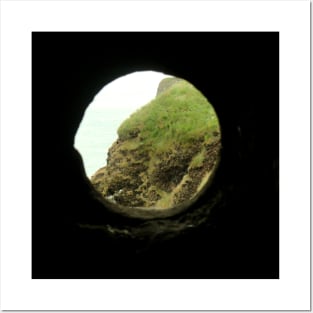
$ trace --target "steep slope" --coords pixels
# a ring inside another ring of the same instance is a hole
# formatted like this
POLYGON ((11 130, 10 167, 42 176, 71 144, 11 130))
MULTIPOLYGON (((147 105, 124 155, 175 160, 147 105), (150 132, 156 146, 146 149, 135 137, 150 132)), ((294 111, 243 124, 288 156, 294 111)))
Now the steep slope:
POLYGON ((199 91, 191 84, 181 79, 173 78, 166 78, 160 82, 156 98, 138 110, 122 123, 118 130, 118 139, 109 150, 107 160, 107 166, 99 169, 93 176, 91 180, 96 189, 106 198, 112 202, 129 207, 151 207, 163 210, 191 200, 197 196, 209 181, 219 161, 219 153, 221 148, 219 123, 213 107, 199 91))

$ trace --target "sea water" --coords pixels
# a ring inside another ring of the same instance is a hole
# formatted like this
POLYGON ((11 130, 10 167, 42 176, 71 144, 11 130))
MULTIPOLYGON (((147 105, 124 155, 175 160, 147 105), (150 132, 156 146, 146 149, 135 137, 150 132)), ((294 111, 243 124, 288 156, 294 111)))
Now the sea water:
POLYGON ((117 131, 122 122, 129 117, 132 112, 133 114, 133 109, 128 110, 124 108, 89 107, 86 111, 84 117, 77 132, 75 139, 75 148, 79 151, 82 156, 86 173, 89 178, 100 168, 106 165, 107 159, 107 154, 109 149, 118 137, 117 131))
POLYGON ((137 72, 122 77, 105 86, 96 96, 85 112, 84 116, 75 137, 75 148, 79 151, 82 156, 86 173, 89 178, 100 168, 106 165, 108 150, 118 138, 117 131, 122 122, 138 109, 153 99, 156 95, 159 82, 166 77, 171 77, 163 73, 147 71, 137 72))

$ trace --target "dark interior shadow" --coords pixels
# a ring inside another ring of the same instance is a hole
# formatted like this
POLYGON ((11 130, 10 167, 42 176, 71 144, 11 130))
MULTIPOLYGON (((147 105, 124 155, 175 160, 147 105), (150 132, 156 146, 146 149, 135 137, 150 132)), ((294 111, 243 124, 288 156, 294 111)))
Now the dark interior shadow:
POLYGON ((279 272, 279 42, 279 34, 274 32, 264 33, 170 33, 49 33, 40 32, 32 34, 32 278, 279 278, 279 272), (74 137, 85 110, 94 97, 104 85, 123 75, 140 70, 155 70, 186 79, 199 89, 214 106, 220 121, 222 133, 222 152, 220 165, 211 188, 185 213, 173 217, 146 222, 139 220, 126 218, 105 208, 96 195, 85 174, 81 156, 73 147, 74 137), (179 227, 188 225, 193 222, 191 227, 179 227))

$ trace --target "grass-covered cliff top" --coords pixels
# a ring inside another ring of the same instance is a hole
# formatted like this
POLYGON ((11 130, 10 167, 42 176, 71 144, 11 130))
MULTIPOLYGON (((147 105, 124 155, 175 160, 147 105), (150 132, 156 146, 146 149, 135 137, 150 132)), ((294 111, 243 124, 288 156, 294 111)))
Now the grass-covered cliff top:
POLYGON ((139 142, 147 147, 152 146, 159 150, 166 150, 174 144, 187 145, 195 140, 201 139, 205 142, 210 142, 213 138, 215 133, 220 132, 218 119, 212 106, 204 96, 191 84, 184 80, 177 80, 177 78, 167 78, 160 83, 169 86, 158 92, 156 98, 138 110, 122 123, 118 130, 119 137, 122 141, 138 136, 139 142), (171 80, 176 80, 172 85, 171 80))
POLYGON ((204 96, 192 85, 186 81, 175 78, 168 78, 161 81, 159 85, 156 98, 138 110, 122 123, 118 130, 119 138, 111 147, 108 153, 107 166, 99 169, 91 179, 97 190, 110 202, 129 208, 133 207, 156 210, 166 210, 172 208, 184 208, 194 201, 211 182, 218 164, 221 145, 219 124, 214 109, 204 96))

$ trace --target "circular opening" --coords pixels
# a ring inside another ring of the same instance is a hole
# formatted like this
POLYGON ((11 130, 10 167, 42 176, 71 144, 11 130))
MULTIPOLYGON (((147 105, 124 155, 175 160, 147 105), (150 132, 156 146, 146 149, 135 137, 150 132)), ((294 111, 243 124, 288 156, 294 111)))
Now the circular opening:
POLYGON ((103 203, 113 210, 131 217, 150 218, 170 216, 181 212, 195 202, 204 191, 210 186, 219 162, 221 145, 221 133, 218 118, 213 107, 200 91, 186 80, 157 72, 146 71, 133 73, 115 80, 103 88, 88 107, 75 137, 75 146, 83 157, 86 173, 92 184, 101 196, 103 203))

